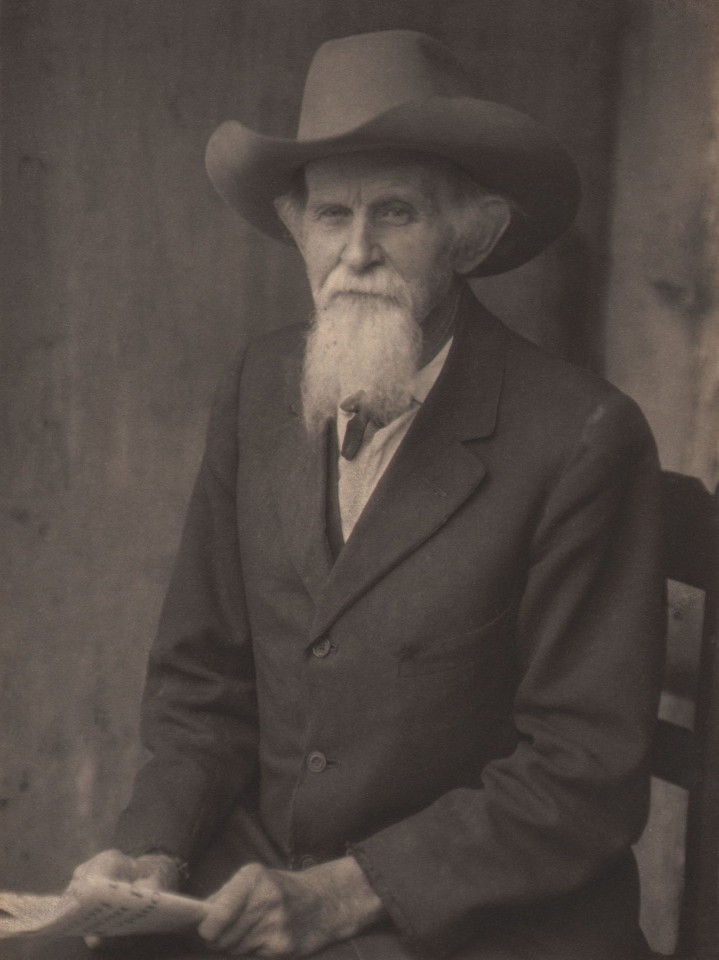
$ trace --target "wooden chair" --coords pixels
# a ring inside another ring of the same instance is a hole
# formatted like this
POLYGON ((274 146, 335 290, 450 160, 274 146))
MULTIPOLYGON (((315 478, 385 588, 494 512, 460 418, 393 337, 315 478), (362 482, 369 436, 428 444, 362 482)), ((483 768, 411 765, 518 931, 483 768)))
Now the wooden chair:
POLYGON ((680 913, 678 947, 674 957, 695 960, 717 960, 719 956, 719 654, 719 486, 712 496, 697 478, 666 472, 664 478, 665 555, 667 578, 701 590, 705 596, 701 643, 694 686, 695 721, 692 729, 659 719, 654 749, 653 772, 655 776, 688 791, 684 883, 680 913))

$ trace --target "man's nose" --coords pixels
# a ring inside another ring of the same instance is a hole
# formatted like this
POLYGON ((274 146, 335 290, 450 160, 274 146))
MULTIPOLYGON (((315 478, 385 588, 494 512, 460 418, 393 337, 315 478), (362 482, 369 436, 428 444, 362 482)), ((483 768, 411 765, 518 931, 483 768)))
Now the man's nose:
POLYGON ((363 214, 355 214, 350 225, 346 243, 342 255, 342 259, 345 264, 356 272, 361 272, 382 261, 382 252, 377 240, 370 217, 363 214))

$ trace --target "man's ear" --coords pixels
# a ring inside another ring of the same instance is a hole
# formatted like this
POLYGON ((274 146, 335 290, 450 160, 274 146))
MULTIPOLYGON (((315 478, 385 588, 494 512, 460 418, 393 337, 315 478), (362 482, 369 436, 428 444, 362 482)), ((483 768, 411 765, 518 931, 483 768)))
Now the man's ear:
POLYGON ((471 272, 488 257, 509 226, 511 219, 511 209, 507 200, 500 196, 488 195, 482 198, 476 223, 464 238, 458 242, 455 254, 454 268, 457 273, 464 275, 471 272))
POLYGON ((274 199, 273 203, 278 216, 284 225, 289 235, 294 241, 301 252, 302 249, 302 237, 303 233, 302 226, 302 208, 295 198, 288 195, 284 195, 274 199))

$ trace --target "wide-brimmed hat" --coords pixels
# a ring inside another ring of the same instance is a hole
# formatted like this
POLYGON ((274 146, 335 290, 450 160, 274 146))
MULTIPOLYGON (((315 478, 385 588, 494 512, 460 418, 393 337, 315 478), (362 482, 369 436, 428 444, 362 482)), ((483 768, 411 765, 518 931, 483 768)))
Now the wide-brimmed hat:
POLYGON ((436 40, 418 32, 402 30, 362 34, 328 41, 319 48, 310 66, 304 90, 297 139, 265 137, 233 119, 222 124, 209 139, 206 155, 207 172, 218 192, 252 224, 273 238, 286 239, 287 234, 272 201, 292 188, 298 170, 312 160, 335 155, 371 150, 406 150, 445 158, 464 170, 483 188, 511 197, 520 211, 495 249, 474 274, 497 274, 530 260, 568 228, 576 213, 580 195, 578 171, 570 156, 542 125, 508 106, 475 97, 465 73, 451 51, 436 40))

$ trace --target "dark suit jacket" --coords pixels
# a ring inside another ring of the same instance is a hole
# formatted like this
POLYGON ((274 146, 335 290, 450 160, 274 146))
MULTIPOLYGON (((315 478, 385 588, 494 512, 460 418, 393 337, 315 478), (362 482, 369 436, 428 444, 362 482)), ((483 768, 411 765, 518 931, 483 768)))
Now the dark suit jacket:
POLYGON ((308 441, 299 414, 298 377, 304 330, 289 327, 254 343, 219 393, 173 579, 150 660, 143 729, 153 757, 141 772, 116 839, 130 853, 157 846, 194 860, 239 800, 254 806, 280 862, 296 867, 354 852, 409 948, 440 954, 463 948, 465 957, 635 957, 636 890, 627 852, 643 826, 647 803, 647 753, 658 700, 664 614, 657 514, 658 471, 653 440, 635 404, 603 381, 545 353, 500 325, 467 291, 448 362, 334 565, 325 532, 326 444, 308 441))

